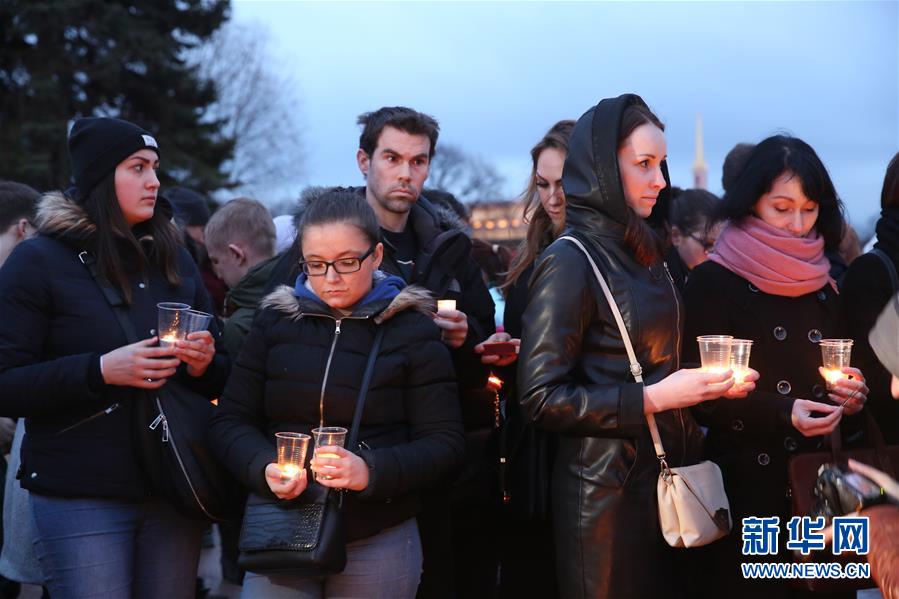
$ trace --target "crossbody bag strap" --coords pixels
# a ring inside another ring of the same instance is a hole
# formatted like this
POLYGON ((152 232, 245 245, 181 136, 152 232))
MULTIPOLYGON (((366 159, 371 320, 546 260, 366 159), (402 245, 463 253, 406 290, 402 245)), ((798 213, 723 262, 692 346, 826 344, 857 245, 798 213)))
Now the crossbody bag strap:
POLYGON ((93 279, 100 289, 110 306, 126 337, 129 344, 135 343, 139 340, 135 329, 133 323, 129 317, 125 308, 125 303, 121 295, 102 274, 93 255, 86 251, 83 251, 78 254, 78 258, 88 269, 93 279))
POLYGON ((375 363, 377 359, 385 328, 384 326, 378 326, 361 384, 360 389, 348 438, 347 446, 351 451, 356 445, 364 406, 367 394, 372 377, 375 363))
MULTIPOLYGON (((637 382, 643 383, 642 369, 636 357, 627 329, 616 302, 605 280, 589 252, 579 240, 571 236, 563 236, 559 238, 573 243, 584 253, 604 294, 618 326, 629 360, 631 373, 637 382)), ((658 459, 663 462, 666 456, 653 414, 645 414, 648 425, 658 459)))
POLYGON ((872 248, 871 253, 877 256, 883 263, 889 274, 889 276, 893 293, 899 292, 899 275, 893 262, 887 254, 878 248, 872 248))

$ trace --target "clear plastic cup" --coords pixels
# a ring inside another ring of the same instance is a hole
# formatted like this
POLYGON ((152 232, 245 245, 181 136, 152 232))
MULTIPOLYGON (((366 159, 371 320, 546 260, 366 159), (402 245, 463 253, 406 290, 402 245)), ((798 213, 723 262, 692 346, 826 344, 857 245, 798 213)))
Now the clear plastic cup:
POLYGON ((838 381, 843 378, 848 378, 848 375, 841 372, 842 368, 850 366, 851 350, 854 341, 850 339, 822 339, 819 343, 822 353, 822 364, 824 371, 824 376, 829 390, 838 381))
POLYGON ((733 337, 729 335, 705 335, 697 337, 699 347, 702 369, 708 372, 723 373, 730 369, 731 364, 732 344, 733 337))
MULTIPOLYGON (((348 430, 343 427, 338 427, 322 427, 311 430, 314 440, 314 455, 317 457, 339 459, 337 454, 325 452, 319 452, 319 447, 330 446, 335 446, 344 447, 348 430)), ((332 477, 325 475, 315 474, 316 481, 320 475, 327 480, 332 477)))
POLYGON ((740 384, 745 382, 745 376, 749 374, 749 360, 753 341, 745 339, 731 339, 731 355, 730 364, 736 384, 740 384))
POLYGON ((157 304, 158 320, 157 335, 158 333, 159 343, 161 347, 172 347, 175 340, 184 340, 186 336, 183 325, 191 306, 187 304, 172 302, 162 302, 157 304))
POLYGON ((277 463, 283 479, 287 480, 296 478, 304 465, 310 439, 310 436, 305 434, 292 432, 277 432, 275 435, 276 439, 277 453, 277 463))
POLYGON ((211 314, 192 309, 187 311, 186 315, 183 320, 183 327, 185 330, 184 336, 194 332, 207 330, 213 317, 211 314))

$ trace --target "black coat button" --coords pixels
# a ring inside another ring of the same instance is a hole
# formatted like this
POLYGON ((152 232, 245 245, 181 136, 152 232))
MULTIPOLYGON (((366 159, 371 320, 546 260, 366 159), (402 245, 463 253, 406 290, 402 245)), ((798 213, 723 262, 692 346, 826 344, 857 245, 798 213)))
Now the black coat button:
POLYGON ((142 282, 138 284, 138 287, 141 289, 145 289, 146 287, 145 283, 142 282))
POLYGON ((791 391, 791 385, 787 380, 782 380, 777 383, 777 390, 780 394, 784 395, 788 395, 791 391))
POLYGON ((822 290, 819 290, 816 294, 817 299, 822 302, 826 301, 827 297, 826 293, 822 290))
POLYGON ((770 462, 770 456, 766 453, 760 453, 757 457, 757 459, 758 463, 762 466, 767 466, 770 462))
POLYGON ((779 341, 784 341, 787 337, 787 330, 782 326, 777 326, 773 329, 772 333, 775 339, 779 341))
POLYGON ((784 447, 787 451, 791 452, 796 451, 799 445, 796 439, 788 436, 784 440, 784 447))
POLYGON ((821 341, 822 337, 821 331, 817 329, 811 329, 808 333, 808 337, 809 341, 816 344, 821 341))
POLYGON ((817 384, 812 387, 812 394, 816 399, 820 399, 824 397, 825 393, 825 388, 817 384))
POLYGON ((734 421, 733 419, 731 426, 733 430, 738 432, 743 430, 744 428, 744 424, 742 420, 736 419, 734 421))
POLYGON ((750 291, 754 293, 759 293, 760 291, 758 287, 757 287, 751 283, 749 283, 748 286, 750 291))

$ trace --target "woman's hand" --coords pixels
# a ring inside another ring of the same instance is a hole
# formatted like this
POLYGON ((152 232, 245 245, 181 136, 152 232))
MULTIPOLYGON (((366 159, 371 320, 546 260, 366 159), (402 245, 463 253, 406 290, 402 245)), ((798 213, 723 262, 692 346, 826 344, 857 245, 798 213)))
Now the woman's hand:
POLYGON ((895 502, 899 502, 899 483, 887 474, 875 468, 852 459, 848 459, 848 464, 850 469, 868 478, 883 489, 886 494, 895 502))
POLYGON ((212 334, 207 330, 190 333, 185 340, 175 340, 173 349, 168 351, 187 364, 187 371, 190 376, 199 377, 203 375, 211 362, 215 354, 215 348, 212 334))
POLYGON ((336 446, 324 446, 317 448, 315 455, 311 461, 310 467, 317 476, 315 481, 324 486, 334 488, 361 491, 367 487, 369 482, 369 471, 368 466, 362 458, 342 447, 336 446), (322 453, 336 455, 339 457, 322 457, 322 453))
POLYGON ((843 413, 842 407, 801 399, 796 399, 793 404, 791 419, 793 427, 806 437, 810 437, 828 434, 833 431, 839 422, 843 413), (822 417, 813 417, 813 413, 826 414, 822 417))
POLYGON ((513 363, 517 360, 520 343, 520 339, 513 339, 508 333, 502 332, 498 332, 493 334, 484 341, 474 347, 474 352, 482 355, 481 362, 486 365, 505 366, 513 363), (488 343, 496 343, 498 342, 512 342, 515 346, 515 353, 503 356, 490 354, 484 354, 484 345, 488 343))
POLYGON ((441 330, 441 336, 444 343, 452 349, 457 349, 463 345, 467 336, 468 330, 467 314, 457 310, 443 309, 437 311, 434 316, 434 322, 441 330))
POLYGON ((699 369, 680 369, 666 377, 657 383, 644 387, 644 413, 655 413, 678 408, 688 407, 701 402, 717 398, 727 394, 734 385, 733 374, 731 370, 721 373, 712 373, 703 371, 699 369))
POLYGON ((743 378, 742 382, 734 384, 723 396, 728 399, 744 398, 752 391, 756 388, 755 382, 759 379, 760 375, 755 369, 747 368, 742 378, 743 378))
POLYGON ((156 389, 165 384, 167 378, 174 375, 180 362, 177 358, 172 358, 172 348, 155 347, 157 336, 121 347, 101 356, 101 371, 104 382, 109 385, 126 386, 148 389, 156 389))
MULTIPOLYGON (((853 378, 842 377, 830 384, 828 398, 836 404, 843 407, 845 414, 851 415, 857 413, 863 408, 869 391, 864 375, 859 369, 851 367, 844 367, 839 370, 853 378)), ((819 366, 819 372, 823 378, 826 372, 819 366)))
POLYGON ((280 469, 276 463, 271 463, 266 466, 265 473, 266 482, 274 495, 280 499, 293 499, 300 495, 307 487, 307 472, 305 468, 300 468, 296 477, 290 478, 284 478, 280 469))

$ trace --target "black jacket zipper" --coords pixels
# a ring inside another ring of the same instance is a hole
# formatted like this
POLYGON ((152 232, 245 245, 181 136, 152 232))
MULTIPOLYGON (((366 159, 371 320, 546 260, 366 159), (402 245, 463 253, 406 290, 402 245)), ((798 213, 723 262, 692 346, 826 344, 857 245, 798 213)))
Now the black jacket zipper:
POLYGON ((98 412, 80 420, 73 424, 57 432, 56 435, 61 435, 99 418, 103 416, 111 413, 120 407, 120 403, 117 402, 98 412))

